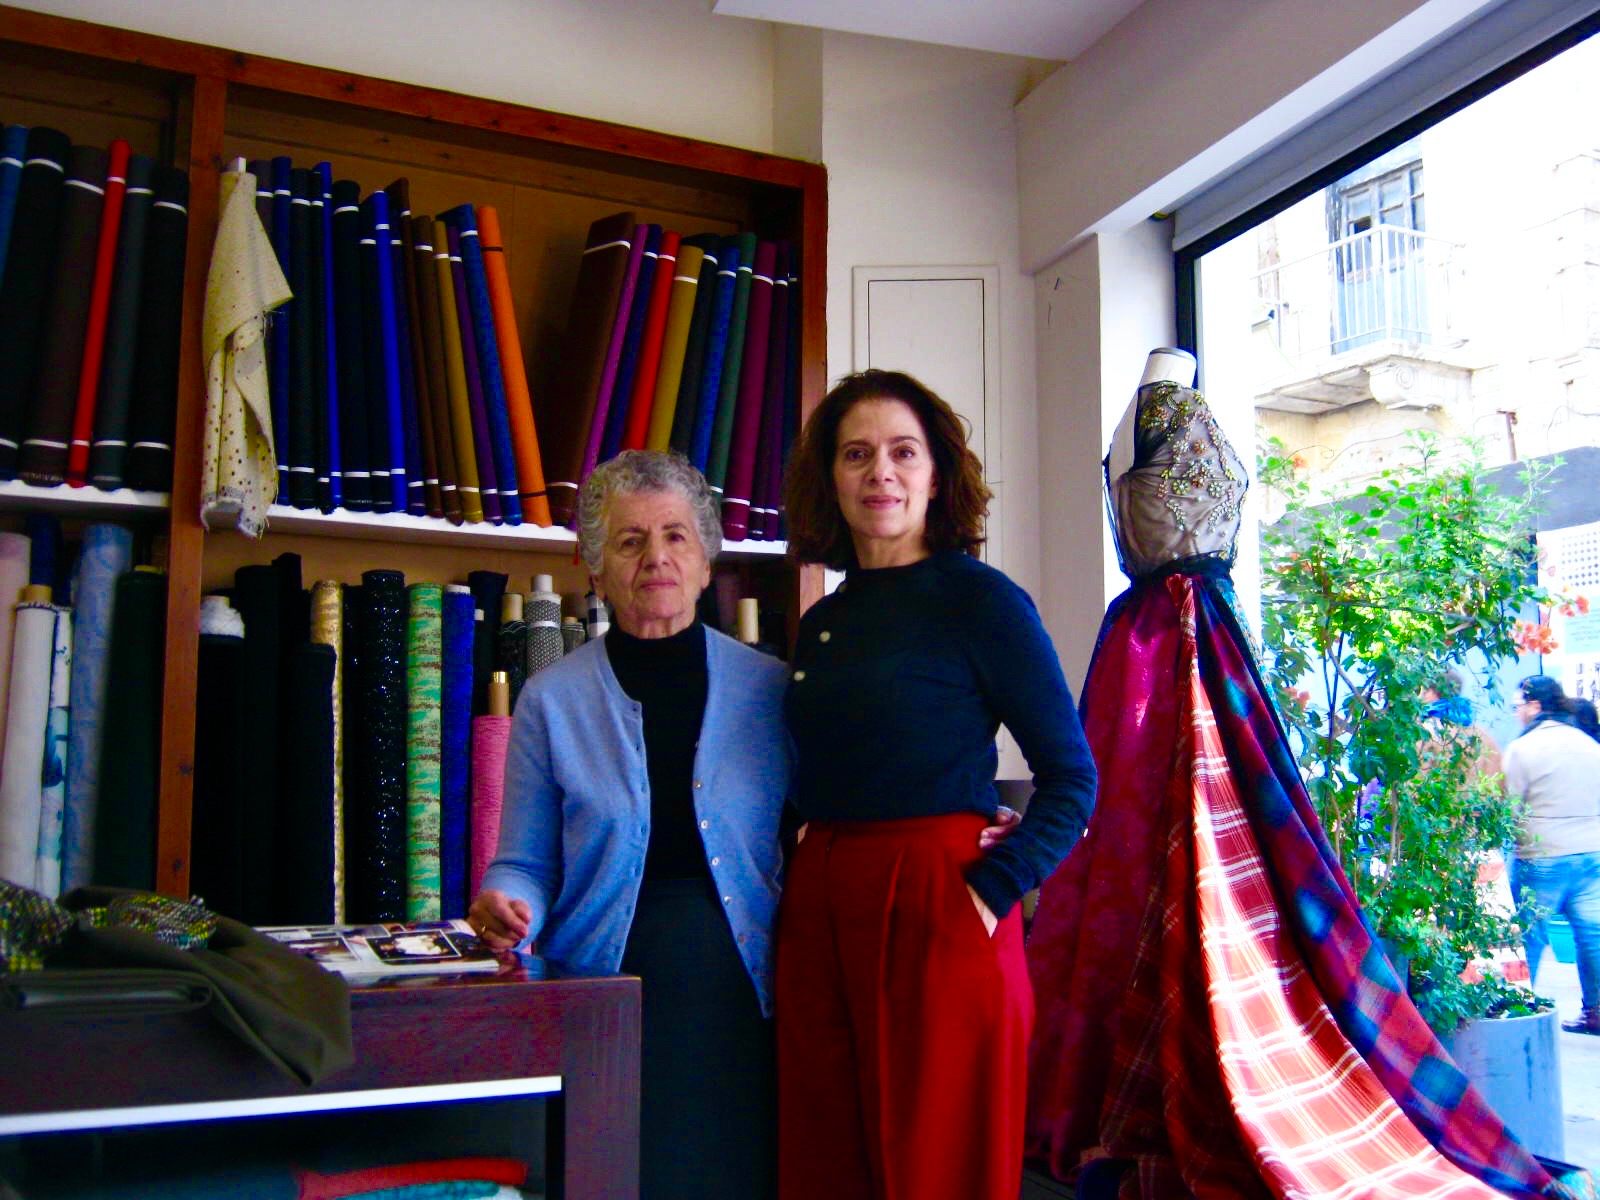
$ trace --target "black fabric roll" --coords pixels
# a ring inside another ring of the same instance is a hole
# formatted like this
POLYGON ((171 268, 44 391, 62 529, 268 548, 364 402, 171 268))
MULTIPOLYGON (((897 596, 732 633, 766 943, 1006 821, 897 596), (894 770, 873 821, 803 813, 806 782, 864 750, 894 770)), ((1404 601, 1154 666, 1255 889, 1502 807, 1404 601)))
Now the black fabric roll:
POLYGON ((474 716, 486 714, 488 709, 488 685, 495 666, 497 636, 500 625, 499 617, 508 580, 506 574, 485 570, 469 572, 468 585, 473 597, 476 613, 475 617, 473 651, 473 689, 472 712, 474 716))
POLYGON ((155 886, 156 819, 159 788, 159 760, 167 577, 161 572, 135 570, 118 578, 107 668, 107 702, 102 718, 102 745, 99 800, 97 808, 93 883, 151 891, 155 886))
POLYGON ((326 241, 325 202, 320 174, 308 170, 308 184, 311 190, 310 204, 308 301, 312 363, 312 403, 314 418, 312 437, 312 462, 315 469, 315 489, 316 507, 325 513, 333 510, 333 494, 329 407, 330 401, 328 321, 329 315, 326 288, 327 257, 331 250, 326 241))
POLYGON ((243 746, 248 735, 243 713, 246 682, 243 673, 245 642, 243 637, 202 633, 199 645, 190 889, 213 911, 239 919, 243 911, 243 816, 238 787, 243 746))
POLYGON ((295 748, 284 760, 284 796, 279 833, 278 894, 275 921, 286 924, 329 923, 335 920, 333 788, 334 752, 332 692, 336 657, 333 647, 319 643, 303 643, 294 647, 287 656, 284 720, 285 741, 295 748))
POLYGON ((106 333, 89 466, 89 481, 100 488, 113 489, 122 485, 122 465, 125 459, 133 373, 137 355, 140 309, 149 220, 153 201, 152 180, 155 162, 147 156, 135 154, 129 160, 106 333))
POLYGON ((302 561, 298 553, 286 552, 274 558, 271 564, 278 578, 280 637, 280 681, 287 677, 287 668, 282 661, 293 648, 310 640, 310 595, 303 585, 302 561))
POLYGON ((670 441, 671 449, 688 455, 697 414, 702 364, 709 335, 716 290, 719 239, 713 234, 699 234, 683 240, 683 244, 699 246, 704 252, 688 334, 670 441))
POLYGON ((126 485, 139 490, 170 491, 172 468, 172 445, 176 405, 188 212, 189 179, 184 171, 164 166, 156 168, 153 181, 154 197, 149 225, 144 297, 140 317, 140 350, 136 365, 125 476, 126 485))
POLYGON ((360 252, 362 218, 359 206, 359 186, 353 181, 341 180, 334 183, 333 244, 335 311, 335 335, 338 373, 341 469, 344 508, 354 511, 371 511, 373 492, 369 470, 365 349, 363 310, 363 275, 360 252))
POLYGON ((256 211, 264 231, 270 236, 273 225, 273 214, 272 161, 265 159, 249 160, 248 171, 256 179, 256 211))
POLYGON ((19 455, 18 475, 27 482, 48 487, 63 482, 82 366, 89 308, 93 291, 97 249, 105 202, 108 153, 98 146, 73 145, 70 150, 60 203, 60 220, 55 261, 26 433, 19 455))
POLYGON ((407 273, 414 257, 407 244, 410 233, 409 184, 402 178, 384 189, 389 202, 389 230, 392 266, 391 279, 395 297, 395 330, 398 349, 398 366, 404 428, 404 448, 407 477, 407 512, 416 515, 443 515, 436 494, 431 512, 426 480, 438 478, 436 472, 425 472, 422 457, 422 415, 420 409, 420 388, 426 382, 418 377, 412 341, 420 332, 412 328, 412 307, 407 273))
POLYGON ((274 884, 281 742, 279 731, 281 680, 281 587, 278 569, 268 565, 247 565, 236 570, 233 603, 246 625, 241 667, 240 717, 244 732, 234 770, 242 834, 239 918, 250 925, 273 924, 274 884))
POLYGON ((19 184, 4 278, 0 283, 0 481, 16 477, 20 444, 26 434, 31 389, 38 364, 46 298, 56 259, 66 161, 71 145, 65 133, 45 127, 34 127, 29 131, 25 163, 19 184))
POLYGON ((353 734, 362 744, 364 784, 359 798, 347 792, 347 917, 354 922, 405 920, 407 844, 406 742, 407 714, 406 669, 406 627, 408 604, 403 573, 374 569, 363 574, 363 607, 357 632, 360 644, 359 675, 353 688, 347 683, 347 696, 361 713, 353 734))
POLYGON ((320 295, 313 295, 311 249, 311 170, 295 167, 291 172, 290 255, 288 279, 295 298, 279 310, 279 318, 290 322, 290 378, 288 382, 289 430, 286 450, 288 503, 301 510, 316 506, 315 426, 317 422, 314 389, 321 362, 315 359, 314 326, 312 320, 320 295))
POLYGON ((507 672, 510 688, 510 703, 513 710, 527 677, 527 653, 528 627, 525 621, 503 622, 496 636, 496 652, 493 670, 507 672))
POLYGON ((363 317, 360 345, 365 359, 365 380, 364 403, 367 439, 365 448, 371 479, 372 510, 380 512, 393 511, 393 500, 389 469, 390 457, 388 396, 381 316, 382 288, 377 257, 379 249, 370 205, 363 205, 358 221, 360 230, 359 252, 361 300, 363 317))

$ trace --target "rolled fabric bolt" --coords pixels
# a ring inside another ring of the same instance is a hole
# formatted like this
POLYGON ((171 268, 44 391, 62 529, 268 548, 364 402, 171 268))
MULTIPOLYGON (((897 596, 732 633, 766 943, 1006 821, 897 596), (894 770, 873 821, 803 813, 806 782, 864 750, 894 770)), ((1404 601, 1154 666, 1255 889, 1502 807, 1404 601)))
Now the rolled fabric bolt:
POLYGON ((586 629, 582 620, 576 616, 567 616, 562 619, 561 626, 564 654, 570 654, 583 644, 587 639, 586 629))
POLYGON ((553 578, 545 573, 533 577, 533 591, 529 593, 524 610, 528 627, 527 658, 527 674, 530 679, 535 673, 557 661, 565 652, 561 629, 561 597, 554 591, 553 578))
POLYGON ((738 599, 737 612, 737 640, 746 645, 755 646, 760 640, 760 622, 759 603, 757 599, 748 597, 738 599))

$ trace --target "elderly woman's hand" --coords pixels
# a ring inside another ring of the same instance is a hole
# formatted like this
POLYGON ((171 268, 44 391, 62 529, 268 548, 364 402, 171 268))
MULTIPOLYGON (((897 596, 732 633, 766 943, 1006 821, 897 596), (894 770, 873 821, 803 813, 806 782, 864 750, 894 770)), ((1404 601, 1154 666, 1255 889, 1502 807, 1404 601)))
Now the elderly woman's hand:
POLYGON ((979 850, 987 850, 1007 839, 1021 820, 1021 814, 1015 810, 1003 805, 998 807, 993 817, 993 824, 984 828, 980 833, 979 842, 979 850))
POLYGON ((512 950, 528 936, 532 910, 524 900, 510 898, 498 890, 485 890, 474 901, 469 910, 467 920, 483 942, 493 951, 512 950))

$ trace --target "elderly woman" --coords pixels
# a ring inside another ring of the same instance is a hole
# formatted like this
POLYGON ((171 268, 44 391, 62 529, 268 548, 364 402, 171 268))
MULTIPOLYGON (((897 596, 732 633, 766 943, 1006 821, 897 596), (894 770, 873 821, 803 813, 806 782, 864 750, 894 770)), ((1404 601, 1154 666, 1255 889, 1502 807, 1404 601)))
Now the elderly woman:
POLYGON ((580 554, 615 618, 610 631, 532 678, 519 698, 510 741, 500 844, 469 917, 497 949, 535 940, 541 954, 582 970, 639 974, 644 985, 641 1140, 642 1200, 682 1197, 762 1197, 772 1193, 775 1130, 772 1034, 772 932, 780 877, 779 821, 792 771, 781 706, 786 679, 783 665, 703 626, 695 613, 721 540, 716 503, 700 473, 678 456, 631 450, 595 470, 582 489, 579 502, 580 554))

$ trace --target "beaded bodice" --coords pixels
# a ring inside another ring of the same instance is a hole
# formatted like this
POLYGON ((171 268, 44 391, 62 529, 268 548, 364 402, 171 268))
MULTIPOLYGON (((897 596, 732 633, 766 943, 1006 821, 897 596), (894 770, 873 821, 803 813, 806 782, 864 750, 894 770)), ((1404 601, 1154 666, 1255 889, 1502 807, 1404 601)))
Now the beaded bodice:
POLYGON ((1108 508, 1123 571, 1135 579, 1181 560, 1208 556, 1230 564, 1235 556, 1241 504, 1248 485, 1245 466, 1222 431, 1204 397, 1195 390, 1164 381, 1142 386, 1118 427, 1105 463, 1108 508))

